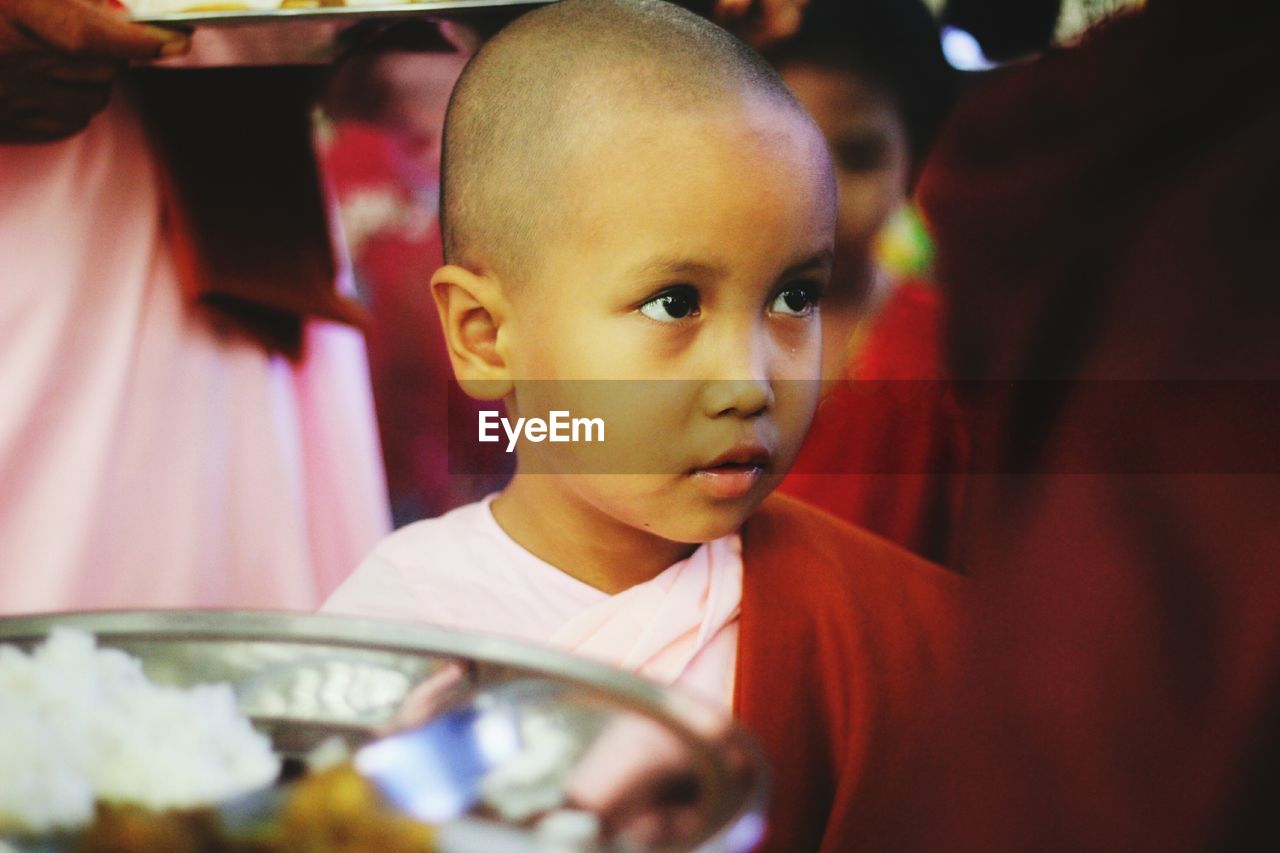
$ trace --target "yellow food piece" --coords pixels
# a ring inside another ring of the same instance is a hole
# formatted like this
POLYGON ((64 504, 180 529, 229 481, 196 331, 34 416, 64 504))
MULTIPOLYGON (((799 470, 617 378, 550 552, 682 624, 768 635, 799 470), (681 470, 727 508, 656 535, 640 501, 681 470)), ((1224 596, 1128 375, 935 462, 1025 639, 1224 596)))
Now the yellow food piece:
POLYGON ((74 840, 73 853, 209 853, 370 853, 429 853, 435 849, 435 833, 432 827, 414 820, 387 806, 376 788, 347 764, 302 778, 291 787, 280 813, 270 823, 230 836, 223 829, 214 808, 156 813, 134 806, 100 805, 95 822, 74 840))
MULTIPOLYGON (((194 13, 236 11, 246 11, 251 8, 248 4, 241 2, 213 2, 209 3, 196 3, 183 8, 183 13, 194 13)), ((340 7, 346 5, 344 0, 281 0, 279 9, 307 9, 327 7, 340 7)))
POLYGON ((208 841, 221 838, 216 813, 208 809, 155 813, 137 806, 117 805, 99 805, 95 822, 76 841, 72 849, 78 853, 129 853, 164 850, 168 853, 197 853, 208 848, 208 841))
POLYGON ((390 809, 375 788, 349 765, 340 766, 305 777, 295 787, 280 817, 279 830, 289 843, 288 849, 302 851, 365 851, 376 850, 380 853, 420 853, 434 849, 434 832, 432 828, 390 809))

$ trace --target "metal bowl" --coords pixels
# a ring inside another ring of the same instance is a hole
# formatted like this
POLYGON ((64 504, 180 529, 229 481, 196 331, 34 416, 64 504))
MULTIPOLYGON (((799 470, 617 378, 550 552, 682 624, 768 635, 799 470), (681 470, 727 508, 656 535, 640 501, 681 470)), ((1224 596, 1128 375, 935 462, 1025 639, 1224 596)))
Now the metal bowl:
POLYGON ((357 766, 406 810, 446 825, 500 827, 504 832, 470 849, 539 849, 533 816, 550 785, 556 798, 596 812, 624 849, 743 851, 755 846, 762 832, 768 774, 760 750, 742 729, 688 696, 595 662, 503 639, 402 624, 316 615, 220 611, 150 611, 58 614, 0 619, 0 643, 32 647, 61 625, 93 633, 101 646, 118 648, 138 658, 152 681, 180 686, 223 681, 232 684, 239 705, 286 759, 297 759, 336 736, 355 752, 357 766), (447 670, 457 674, 445 695, 437 696, 425 725, 381 739, 375 732, 393 720, 414 688, 447 670), (486 799, 486 787, 505 776, 529 787, 535 801, 528 814, 505 812, 486 799), (642 813, 644 825, 679 826, 638 843, 619 827, 642 813), (583 781, 601 802, 582 807, 583 781), (548 769, 538 769, 538 755, 558 752, 548 769))

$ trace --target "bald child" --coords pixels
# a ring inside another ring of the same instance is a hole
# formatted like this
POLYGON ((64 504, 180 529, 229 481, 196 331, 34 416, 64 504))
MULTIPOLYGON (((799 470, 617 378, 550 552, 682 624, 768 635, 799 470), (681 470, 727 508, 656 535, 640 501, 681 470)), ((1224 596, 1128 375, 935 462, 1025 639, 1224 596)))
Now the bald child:
POLYGON ((889 544, 788 499, 769 496, 799 451, 817 402, 821 349, 819 304, 830 273, 834 226, 834 178, 823 137, 780 79, 751 49, 702 18, 657 0, 565 0, 523 16, 484 46, 461 75, 446 120, 441 177, 445 264, 431 280, 457 380, 474 397, 502 402, 509 422, 559 411, 590 415, 604 424, 604 442, 520 440, 515 478, 500 494, 436 519, 411 524, 386 539, 325 605, 329 612, 417 621, 551 645, 622 666, 721 703, 761 738, 776 774, 768 840, 773 849, 842 851, 874 842, 905 773, 917 713, 928 704, 951 643, 957 594, 955 578, 889 544))

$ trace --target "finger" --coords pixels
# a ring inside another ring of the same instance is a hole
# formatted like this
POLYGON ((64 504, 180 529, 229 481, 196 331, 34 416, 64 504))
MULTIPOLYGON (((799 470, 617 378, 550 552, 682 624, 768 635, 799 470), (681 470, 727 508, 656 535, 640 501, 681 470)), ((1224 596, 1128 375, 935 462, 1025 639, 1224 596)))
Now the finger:
POLYGON ((451 662, 412 689, 406 696, 391 720, 379 727, 378 734, 383 736, 419 727, 438 714, 453 696, 458 688, 468 683, 471 673, 466 667, 456 662, 451 662))
POLYGON ((112 88, 108 85, 69 84, 61 87, 61 98, 55 101, 53 111, 55 115, 65 116, 69 121, 86 123, 94 116, 101 112, 107 105, 110 99, 112 88))
POLYGON ((40 78, 20 81, 20 85, 12 87, 21 94, 5 98, 5 112, 17 120, 46 119, 62 123, 84 124, 105 107, 109 100, 111 89, 109 85, 66 83, 40 78))
POLYGON ((52 126, 46 127, 35 127, 23 125, 11 125, 7 123, 0 127, 0 145, 19 145, 42 144, 54 142, 67 138, 78 132, 74 129, 64 129, 52 126))
POLYGON ((6 113, 0 113, 0 144, 26 144, 52 142, 67 138, 84 130, 92 116, 84 116, 75 118, 55 116, 26 114, 10 115, 6 113))
POLYGON ((15 60, 34 53, 47 53, 49 48, 22 29, 6 18, 0 16, 0 64, 7 65, 15 60))
POLYGON ((67 53, 84 56, 133 60, 179 55, 189 49, 189 37, 179 32, 130 22, 111 9, 76 0, 15 0, 11 20, 13 25, 45 44, 67 53))
POLYGON ((790 38, 797 33, 802 22, 802 6, 788 5, 777 5, 760 17, 750 29, 744 40, 745 40, 759 51, 790 38))
POLYGON ((113 81, 125 67, 123 61, 102 59, 71 57, 49 54, 44 54, 32 58, 22 66, 24 74, 43 77, 50 80, 68 83, 80 83, 106 85, 113 81))
POLYGON ((714 17, 717 22, 722 24, 739 19, 745 15, 751 7, 753 0, 717 0, 714 9, 714 17))

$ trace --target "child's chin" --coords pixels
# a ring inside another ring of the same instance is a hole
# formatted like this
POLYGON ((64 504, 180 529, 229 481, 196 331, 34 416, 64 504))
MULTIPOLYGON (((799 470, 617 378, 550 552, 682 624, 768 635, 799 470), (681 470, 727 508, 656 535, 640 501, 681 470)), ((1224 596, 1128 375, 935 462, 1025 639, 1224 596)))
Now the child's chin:
POLYGON ((692 544, 709 542, 737 532, 759 503, 759 499, 738 501, 731 503, 721 503, 698 512, 689 512, 671 520, 665 539, 692 544))

